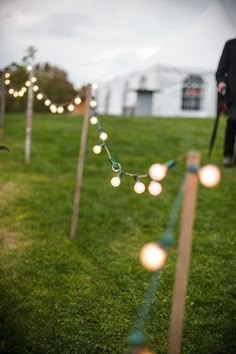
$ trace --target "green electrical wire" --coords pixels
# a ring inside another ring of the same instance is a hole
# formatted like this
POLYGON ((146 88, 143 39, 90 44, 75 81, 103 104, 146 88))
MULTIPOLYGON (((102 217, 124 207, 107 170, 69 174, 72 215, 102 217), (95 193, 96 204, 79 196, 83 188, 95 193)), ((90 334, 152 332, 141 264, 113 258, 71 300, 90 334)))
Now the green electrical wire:
MULTIPOLYGON (((128 344, 134 347, 145 344, 144 328, 145 322, 148 316, 150 309, 152 303, 156 294, 158 288, 160 284, 160 278, 162 273, 162 269, 158 271, 154 272, 152 276, 148 286, 145 292, 143 301, 139 309, 136 321, 130 334, 127 339, 128 344)), ((161 247, 165 249, 171 246, 173 242, 173 232, 175 228, 177 222, 179 211, 181 204, 183 196, 183 191, 185 179, 181 186, 178 192, 172 207, 167 224, 166 228, 161 239, 158 241, 156 241, 161 247)))

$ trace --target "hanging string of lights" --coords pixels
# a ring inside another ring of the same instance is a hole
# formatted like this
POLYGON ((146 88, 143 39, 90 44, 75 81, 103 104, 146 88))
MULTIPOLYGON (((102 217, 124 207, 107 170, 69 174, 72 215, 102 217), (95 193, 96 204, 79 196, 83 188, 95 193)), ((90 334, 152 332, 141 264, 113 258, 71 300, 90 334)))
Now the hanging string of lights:
MULTIPOLYGON (((75 110, 76 105, 79 105, 82 101, 81 97, 78 95, 70 100, 60 103, 53 102, 47 95, 39 84, 37 77, 35 76, 32 77, 31 80, 27 80, 20 90, 15 89, 12 85, 11 80, 11 75, 8 71, 4 74, 5 84, 8 88, 8 93, 14 97, 15 98, 24 96, 30 86, 32 86, 33 91, 36 95, 36 99, 40 101, 44 100, 45 107, 46 105, 52 113, 56 113, 61 114, 66 110, 71 113, 75 110)), ((26 71, 29 72, 33 69, 31 65, 26 66, 26 71)))
MULTIPOLYGON (((140 174, 127 172, 123 170, 120 163, 115 161, 111 154, 107 144, 108 134, 104 130, 100 122, 98 115, 95 110, 97 105, 96 100, 92 98, 90 106, 93 111, 93 113, 90 118, 90 123, 96 126, 99 133, 99 138, 102 143, 94 145, 93 150, 94 154, 100 154, 104 148, 106 152, 113 171, 118 174, 111 178, 111 185, 116 188, 120 186, 122 177, 127 176, 133 178, 134 182, 134 191, 138 194, 142 194, 146 189, 146 185, 141 181, 145 179, 149 181, 148 188, 149 193, 154 196, 158 196, 162 191, 162 186, 160 182, 166 177, 168 170, 172 169, 176 164, 178 162, 186 158, 186 152, 174 160, 170 160, 164 163, 155 163, 150 166, 148 173, 144 174, 140 174)), ((219 182, 220 176, 218 168, 213 165, 207 165, 199 169, 198 174, 201 183, 207 187, 211 187, 215 185, 219 182)))

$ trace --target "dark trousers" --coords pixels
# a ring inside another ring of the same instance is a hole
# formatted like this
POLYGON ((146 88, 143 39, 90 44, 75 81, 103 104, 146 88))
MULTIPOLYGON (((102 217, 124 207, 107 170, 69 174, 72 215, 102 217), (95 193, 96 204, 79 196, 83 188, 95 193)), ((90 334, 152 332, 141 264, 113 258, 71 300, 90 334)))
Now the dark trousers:
POLYGON ((234 154, 235 139, 236 133, 236 120, 232 119, 227 119, 225 132, 224 149, 224 156, 226 157, 230 157, 232 158, 234 154))

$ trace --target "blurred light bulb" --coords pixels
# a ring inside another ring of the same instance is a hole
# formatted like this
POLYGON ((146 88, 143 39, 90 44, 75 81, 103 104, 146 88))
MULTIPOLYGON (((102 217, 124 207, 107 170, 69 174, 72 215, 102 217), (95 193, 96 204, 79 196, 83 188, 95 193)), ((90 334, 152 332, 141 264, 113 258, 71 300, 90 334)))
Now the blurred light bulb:
POLYGON ((93 151, 95 154, 99 154, 102 150, 102 149, 101 145, 96 145, 93 147, 93 151))
POLYGON ((9 89, 8 93, 9 91, 9 94, 13 94, 14 93, 14 89, 10 88, 12 89, 9 89))
POLYGON ((145 190, 146 187, 145 187, 144 183, 143 183, 139 181, 135 183, 134 187, 134 191, 138 194, 142 194, 145 190))
POLYGON ((10 76, 10 73, 5 73, 5 77, 7 80, 10 76))
POLYGON ((90 119, 90 123, 93 125, 96 125, 98 121, 97 117, 96 116, 92 116, 90 119))
POLYGON ((57 108, 57 112, 60 114, 62 114, 64 112, 64 108, 61 106, 60 106, 57 108))
POLYGON ((140 254, 140 261, 143 266, 148 270, 151 271, 155 271, 160 269, 163 267, 167 257, 167 254, 165 250, 156 243, 154 242, 149 242, 142 247, 140 254))
POLYGON ((69 104, 67 108, 69 112, 73 112, 75 108, 76 107, 72 104, 69 104))
POLYGON ((21 89, 19 92, 19 96, 21 97, 25 94, 24 93, 21 89))
POLYGON ((30 81, 26 81, 25 84, 26 87, 28 87, 32 84, 31 83, 30 81))
POLYGON ((32 70, 32 66, 31 65, 27 65, 27 71, 31 71, 32 70))
POLYGON ((116 176, 117 177, 113 177, 111 180, 111 183, 113 187, 117 187, 121 184, 121 180, 120 177, 116 176))
POLYGON ((28 90, 27 89, 24 85, 21 89, 24 93, 28 90))
POLYGON ((92 89, 96 90, 98 88, 98 84, 97 83, 93 83, 92 85, 92 89))
POLYGON ((107 140, 108 136, 107 133, 103 132, 101 132, 99 136, 100 139, 104 141, 107 140))
POLYGON ((161 184, 157 182, 151 181, 148 187, 148 190, 150 194, 154 196, 158 196, 162 191, 162 186, 161 184))
POLYGON ((49 107, 51 112, 54 113, 58 112, 57 111, 57 109, 56 105, 52 104, 53 105, 49 105, 51 106, 49 107))
POLYGON ((36 77, 32 77, 31 82, 34 83, 38 80, 37 79, 36 77))
POLYGON ((10 84, 10 80, 8 79, 5 80, 5 85, 9 85, 10 84))
POLYGON ((34 85, 33 87, 33 91, 36 92, 39 90, 39 86, 38 85, 34 85))
POLYGON ((43 94, 42 93, 38 93, 37 96, 36 96, 38 100, 42 100, 43 98, 43 94))
POLYGON ((153 180, 158 181, 163 180, 161 179, 165 178, 167 171, 167 166, 162 164, 156 163, 152 165, 151 165, 149 169, 149 175, 153 180))
POLYGON ((44 106, 49 106, 51 103, 52 102, 48 99, 46 99, 44 103, 46 105, 44 106))
POLYGON ((199 179, 202 185, 209 188, 216 186, 220 181, 221 177, 221 174, 219 169, 217 166, 210 164, 209 165, 203 166, 198 172, 199 179))
POLYGON ((78 105, 82 102, 80 101, 82 101, 80 97, 77 97, 74 99, 74 103, 78 105))
POLYGON ((16 91, 14 91, 13 95, 14 97, 18 97, 18 92, 16 91))
POLYGON ((90 107, 93 108, 94 108, 98 105, 97 104, 96 100, 92 99, 90 103, 90 107))

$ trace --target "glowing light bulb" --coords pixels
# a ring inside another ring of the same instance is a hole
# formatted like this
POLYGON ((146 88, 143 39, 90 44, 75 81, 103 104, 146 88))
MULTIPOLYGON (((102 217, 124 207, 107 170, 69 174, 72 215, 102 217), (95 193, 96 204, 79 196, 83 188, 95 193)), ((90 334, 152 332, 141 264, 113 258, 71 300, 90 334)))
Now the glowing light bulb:
POLYGON ((152 179, 156 181, 160 181, 164 178, 165 178, 167 171, 167 166, 166 166, 162 164, 156 163, 152 165, 151 165, 149 169, 149 175, 151 178, 152 179))
POLYGON ((62 114, 64 112, 64 108, 61 106, 60 106, 57 108, 57 112, 60 114, 62 114))
POLYGON ((31 65, 27 65, 27 71, 31 71, 32 70, 32 66, 31 65))
POLYGON ((5 73, 5 77, 7 80, 10 76, 10 73, 5 73))
POLYGON ((9 91, 9 94, 13 94, 14 93, 14 89, 10 88, 12 89, 9 89, 8 93, 9 91))
POLYGON ((76 107, 72 104, 69 104, 67 108, 69 112, 73 112, 75 108, 76 107))
POLYGON ((36 77, 32 77, 31 82, 34 83, 38 80, 37 79, 36 77))
POLYGON ((24 93, 21 89, 19 92, 19 96, 21 97, 25 94, 24 93))
POLYGON ((38 93, 37 96, 36 96, 38 100, 42 100, 43 98, 43 94, 42 93, 38 93))
POLYGON ((158 196, 162 191, 162 187, 160 183, 152 181, 151 181, 148 187, 148 190, 150 194, 154 196, 158 196))
POLYGON ((97 117, 96 116, 92 116, 90 119, 90 123, 93 125, 96 125, 98 121, 97 117))
POLYGON ((36 92, 39 90, 39 86, 38 85, 34 85, 33 87, 33 91, 36 92))
POLYGON ((111 180, 111 184, 113 187, 117 187, 121 184, 121 180, 120 177, 116 176, 117 177, 113 177, 111 180))
POLYGON ((32 84, 31 83, 30 81, 26 81, 25 84, 26 87, 28 87, 32 84))
POLYGON ((96 90, 98 88, 98 84, 94 83, 92 85, 92 89, 96 90))
POLYGON ((46 99, 44 103, 46 107, 47 106, 50 106, 51 102, 49 99, 46 99))
POLYGON ((13 95, 14 97, 18 97, 18 92, 16 91, 14 91, 13 95))
POLYGON ((96 100, 92 99, 90 103, 90 107, 93 108, 94 108, 98 105, 97 104, 96 100))
POLYGON ((80 97, 77 97, 74 99, 74 103, 78 105, 82 102, 80 101, 82 101, 80 97))
POLYGON ((103 132, 101 132, 99 136, 100 139, 104 141, 107 140, 108 136, 107 133, 103 132))
POLYGON ((57 111, 57 109, 56 105, 52 104, 53 105, 49 105, 51 106, 49 107, 51 112, 54 113, 58 112, 57 111))
POLYGON ((10 84, 10 80, 8 79, 5 80, 5 85, 9 85, 10 84))
POLYGON ((135 183, 134 187, 134 191, 138 194, 142 194, 145 190, 146 187, 145 187, 144 183, 143 183, 139 181, 135 183))
POLYGON ((140 261, 143 266, 148 270, 151 271, 155 271, 160 269, 163 267, 167 257, 167 254, 165 250, 156 243, 154 242, 149 242, 142 247, 140 254, 140 261))
POLYGON ((95 154, 99 154, 102 150, 102 149, 101 145, 96 145, 93 147, 93 151, 95 154))
POLYGON ((24 93, 28 90, 27 89, 24 85, 21 89, 24 93))
POLYGON ((199 179, 202 185, 209 188, 216 186, 220 181, 221 177, 221 174, 219 169, 217 166, 210 164, 209 165, 203 166, 198 172, 199 179))

